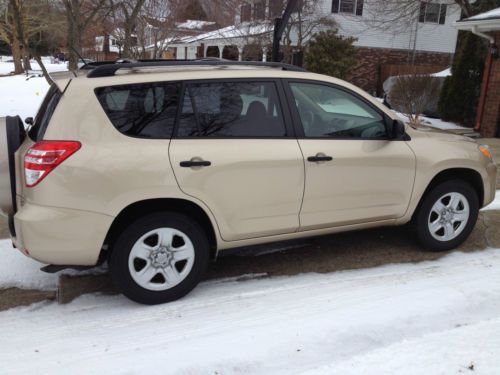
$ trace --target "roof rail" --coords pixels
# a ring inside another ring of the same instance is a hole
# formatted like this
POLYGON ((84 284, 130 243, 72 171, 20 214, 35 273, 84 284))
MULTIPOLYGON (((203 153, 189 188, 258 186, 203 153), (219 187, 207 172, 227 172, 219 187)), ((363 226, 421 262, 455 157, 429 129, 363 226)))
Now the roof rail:
POLYGON ((86 68, 90 72, 87 74, 87 78, 107 77, 115 75, 118 70, 125 69, 160 67, 177 66, 250 66, 263 67, 278 68, 289 71, 307 71, 303 68, 285 63, 273 62, 241 61, 236 61, 212 58, 204 58, 206 59, 190 60, 152 60, 140 61, 132 63, 123 63, 103 62, 93 65, 91 62, 86 68))

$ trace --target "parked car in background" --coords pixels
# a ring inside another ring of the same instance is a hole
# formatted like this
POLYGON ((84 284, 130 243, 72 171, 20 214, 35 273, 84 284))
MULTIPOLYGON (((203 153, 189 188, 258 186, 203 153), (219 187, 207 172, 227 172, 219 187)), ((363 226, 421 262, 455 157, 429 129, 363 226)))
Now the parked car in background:
POLYGON ((0 118, 0 210, 8 215, 13 244, 26 255, 53 266, 93 266, 107 260, 114 285, 133 301, 149 304, 162 303, 178 299, 193 289, 202 278, 210 260, 226 249, 359 229, 410 224, 424 250, 448 250, 461 244, 471 234, 480 209, 494 199, 496 168, 489 150, 471 139, 445 133, 421 131, 402 124, 396 114, 363 91, 349 83, 284 64, 218 61, 111 63, 72 73, 58 73, 42 105, 27 134, 19 117, 0 118))

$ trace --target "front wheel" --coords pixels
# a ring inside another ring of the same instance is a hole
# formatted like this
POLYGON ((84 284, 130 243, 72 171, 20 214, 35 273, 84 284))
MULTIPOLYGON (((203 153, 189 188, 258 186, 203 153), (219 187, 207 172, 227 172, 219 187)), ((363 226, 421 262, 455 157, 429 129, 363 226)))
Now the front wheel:
POLYGON ((131 224, 119 237, 114 245, 110 258, 110 272, 113 283, 117 289, 127 297, 134 301, 145 304, 158 304, 172 301, 182 297, 191 291, 199 282, 204 274, 209 262, 209 244, 204 231, 196 222, 186 216, 175 213, 156 213, 144 217, 131 224))
POLYGON ((414 224, 419 242, 427 249, 435 251, 444 251, 457 247, 465 241, 472 231, 477 220, 479 209, 478 195, 471 185, 464 181, 460 180, 451 180, 442 183, 434 187, 423 199, 415 215, 413 224, 414 224))

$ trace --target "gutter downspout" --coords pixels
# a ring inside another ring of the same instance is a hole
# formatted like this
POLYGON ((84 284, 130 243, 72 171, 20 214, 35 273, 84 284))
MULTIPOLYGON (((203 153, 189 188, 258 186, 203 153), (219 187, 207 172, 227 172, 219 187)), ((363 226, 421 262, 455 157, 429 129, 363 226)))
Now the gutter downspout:
MULTIPOLYGON (((488 53, 482 85, 480 97, 479 108, 476 118, 474 129, 475 131, 479 131, 481 129, 481 125, 483 118, 486 101, 486 98, 490 82, 493 56, 491 49, 492 48, 488 48, 488 53)), ((477 26, 472 26, 471 32, 476 35, 489 41, 490 47, 495 44, 495 40, 492 36, 478 31, 477 26)))

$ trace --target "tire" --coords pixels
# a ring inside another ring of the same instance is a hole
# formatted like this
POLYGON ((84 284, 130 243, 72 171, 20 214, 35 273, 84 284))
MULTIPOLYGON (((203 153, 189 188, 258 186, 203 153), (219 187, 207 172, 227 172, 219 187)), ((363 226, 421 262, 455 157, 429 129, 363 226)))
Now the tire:
POLYGON ((477 220, 479 209, 479 205, 477 193, 470 184, 462 180, 450 180, 439 184, 430 190, 422 199, 413 219, 412 223, 419 242, 424 249, 434 251, 444 251, 452 249, 463 243, 468 237, 472 231, 477 220))
POLYGON ((189 293, 201 280, 207 268, 209 260, 209 242, 203 229, 193 220, 182 214, 166 212, 151 214, 141 218, 127 227, 117 239, 113 247, 109 262, 110 274, 114 285, 123 295, 136 302, 149 305, 165 303, 179 299, 189 293))

